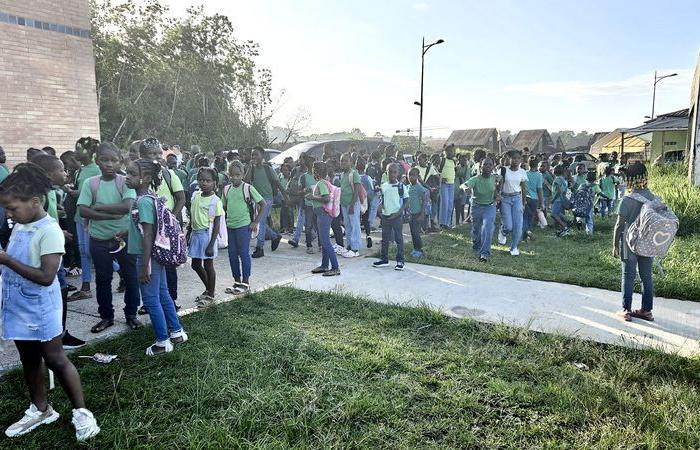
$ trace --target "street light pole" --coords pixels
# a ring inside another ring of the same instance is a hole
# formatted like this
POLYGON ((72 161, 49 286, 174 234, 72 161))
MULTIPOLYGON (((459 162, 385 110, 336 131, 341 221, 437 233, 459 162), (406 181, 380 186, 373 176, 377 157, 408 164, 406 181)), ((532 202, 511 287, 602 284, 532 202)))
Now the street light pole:
POLYGON ((677 73, 661 76, 657 76, 657 71, 655 71, 654 76, 653 92, 652 107, 651 115, 650 119, 654 121, 655 107, 655 101, 656 87, 657 83, 666 78, 677 76, 677 73))
POLYGON ((424 36, 422 40, 421 51, 421 72, 420 95, 420 102, 413 102, 420 107, 419 124, 419 132, 418 147, 418 151, 420 151, 422 147, 423 116, 424 88, 424 67, 425 55, 432 46, 444 43, 444 40, 442 39, 437 40, 437 41, 426 46, 425 43, 425 39, 424 36))

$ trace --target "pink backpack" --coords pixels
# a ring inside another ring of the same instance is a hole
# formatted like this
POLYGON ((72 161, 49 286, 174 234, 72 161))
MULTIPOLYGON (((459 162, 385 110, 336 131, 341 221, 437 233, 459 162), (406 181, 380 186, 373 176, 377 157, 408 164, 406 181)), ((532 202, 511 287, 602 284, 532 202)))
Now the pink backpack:
MULTIPOLYGON (((318 181, 326 183, 329 193, 329 202, 322 204, 322 208, 327 214, 333 218, 340 216, 340 205, 341 189, 330 182, 326 179, 318 181)), ((318 182, 315 188, 316 193, 318 194, 318 182)))
MULTIPOLYGON (((155 208, 156 218, 156 224, 154 224, 154 239, 152 251, 152 255, 156 260, 160 264, 167 267, 177 267, 183 264, 187 261, 187 247, 185 234, 182 229, 177 219, 171 211, 165 204, 165 198, 148 194, 144 196, 153 199, 155 208)), ((139 211, 137 207, 132 210, 132 219, 142 234, 144 233, 140 222, 139 211)), ((142 197, 138 197, 135 202, 136 206, 142 197)))

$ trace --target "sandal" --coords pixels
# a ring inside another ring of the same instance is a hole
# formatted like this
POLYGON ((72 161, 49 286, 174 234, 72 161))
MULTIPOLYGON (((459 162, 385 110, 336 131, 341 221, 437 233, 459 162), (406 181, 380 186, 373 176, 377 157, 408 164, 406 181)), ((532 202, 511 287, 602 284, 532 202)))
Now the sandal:
POLYGON ((73 301, 77 301, 87 299, 89 299, 93 297, 92 291, 91 290, 87 291, 79 290, 68 297, 67 301, 71 302, 73 301))
POLYGON ((183 329, 177 332, 171 332, 170 335, 170 340, 173 345, 176 345, 181 344, 187 341, 188 340, 188 336, 183 329))
POLYGON ((628 310, 624 310, 617 312, 616 315, 624 320, 624 321, 629 322, 631 321, 632 316, 632 312, 628 310))
POLYGON ((144 315, 148 314, 147 310, 146 310, 145 306, 142 305, 138 310, 137 313, 139 315, 144 315))
POLYGON ((114 321, 110 319, 102 319, 102 320, 92 327, 91 330, 92 333, 99 333, 114 325, 114 321))
POLYGON ((146 356, 154 356, 165 353, 172 352, 173 350, 173 346, 170 340, 166 339, 165 341, 161 342, 156 342, 152 345, 146 349, 146 356))
POLYGON ((132 330, 136 330, 141 328, 144 326, 142 322, 135 316, 131 316, 126 318, 126 323, 128 327, 132 330))
POLYGON ((654 318, 651 311, 649 311, 642 309, 638 309, 640 310, 635 310, 631 313, 632 317, 638 318, 647 321, 654 321, 654 318))
POLYGON ((206 295, 198 298, 195 302, 196 307, 200 309, 203 309, 208 307, 214 304, 215 301, 213 297, 206 295))
POLYGON ((78 277, 78 276, 82 275, 82 269, 78 267, 73 267, 67 271, 68 277, 78 277))
POLYGON ((247 293, 251 290, 249 284, 243 283, 236 283, 236 286, 234 294, 237 295, 242 295, 247 293))
POLYGON ((233 283, 235 284, 231 286, 226 288, 225 291, 226 294, 234 294, 236 293, 236 289, 238 285, 238 283, 233 283))

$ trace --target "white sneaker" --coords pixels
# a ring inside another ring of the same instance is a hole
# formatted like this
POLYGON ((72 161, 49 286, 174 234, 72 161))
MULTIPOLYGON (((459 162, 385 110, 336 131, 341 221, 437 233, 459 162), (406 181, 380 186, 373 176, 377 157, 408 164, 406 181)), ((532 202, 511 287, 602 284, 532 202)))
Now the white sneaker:
POLYGON ((519 249, 517 248, 510 250, 510 254, 513 256, 519 256, 520 254, 519 249))
POLYGON ((84 441, 93 437, 101 431, 92 413, 87 409, 81 408, 79 409, 74 409, 72 421, 76 431, 76 437, 77 441, 84 441))
POLYGON ((507 236, 503 234, 502 230, 503 229, 499 228, 498 239, 499 244, 501 245, 505 245, 507 241, 507 236))
POLYGON ((333 245, 333 249, 334 251, 337 255, 341 255, 345 251, 344 247, 337 245, 339 244, 334 243, 333 245))
POLYGON ((350 250, 341 255, 346 258, 355 258, 360 256, 359 251, 354 251, 350 250))
POLYGON ((8 427, 5 432, 6 436, 11 437, 17 437, 26 434, 30 432, 39 426, 44 424, 48 424, 56 421, 60 416, 49 404, 46 411, 42 412, 32 403, 25 412, 23 417, 17 422, 8 427))

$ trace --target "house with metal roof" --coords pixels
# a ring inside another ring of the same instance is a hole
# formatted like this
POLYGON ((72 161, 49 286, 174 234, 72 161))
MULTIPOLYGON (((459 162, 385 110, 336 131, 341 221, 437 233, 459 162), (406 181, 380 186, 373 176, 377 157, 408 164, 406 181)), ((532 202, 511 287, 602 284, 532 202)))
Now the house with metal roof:
POLYGON ((457 149, 468 150, 472 150, 478 148, 482 148, 488 151, 499 152, 499 134, 496 128, 484 128, 482 129, 476 129, 454 130, 445 142, 446 145, 454 145, 457 149))
POLYGON ((595 142, 590 149, 590 153, 595 156, 599 156, 605 154, 617 153, 621 157, 625 154, 632 154, 636 157, 642 159, 647 152, 651 140, 642 135, 631 135, 627 133, 628 129, 620 128, 607 134, 595 142))
POLYGON ((512 143, 512 147, 517 150, 522 151, 528 150, 530 154, 536 154, 545 153, 549 154, 557 152, 556 147, 549 132, 545 129, 537 129, 533 130, 521 130, 516 136, 512 143))

